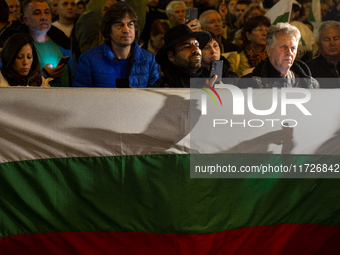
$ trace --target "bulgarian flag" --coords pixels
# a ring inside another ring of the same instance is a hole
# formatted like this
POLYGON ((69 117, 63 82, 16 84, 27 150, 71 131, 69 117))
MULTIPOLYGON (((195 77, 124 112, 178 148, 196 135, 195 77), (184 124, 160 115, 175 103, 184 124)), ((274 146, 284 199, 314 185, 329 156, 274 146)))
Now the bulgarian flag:
POLYGON ((274 25, 280 22, 289 22, 291 13, 293 0, 281 0, 275 4, 265 15, 265 16, 269 18, 269 19, 272 23, 274 25))
POLYGON ((312 0, 311 7, 309 11, 308 20, 310 22, 315 22, 320 23, 322 21, 321 16, 321 7, 320 0, 312 0))
MULTIPOLYGON (((89 89, 55 88, 10 88, 1 88, 0 99, 0 254, 191 254, 322 254, 338 254, 340 250, 340 179, 304 178, 291 179, 277 178, 190 178, 190 157, 194 154, 206 157, 220 154, 227 150, 234 150, 223 155, 233 164, 237 161, 245 165, 280 162, 285 157, 306 163, 308 159, 315 157, 330 165, 339 163, 338 121, 339 109, 327 102, 337 102, 340 92, 336 90, 312 91, 312 104, 306 107, 316 117, 321 117, 316 121, 309 120, 286 133, 296 143, 296 150, 285 144, 273 144, 272 151, 264 150, 269 139, 280 137, 282 126, 259 128, 244 127, 232 129, 224 125, 225 131, 220 143, 212 138, 201 144, 200 140, 192 141, 191 135, 198 134, 204 140, 210 130, 200 133, 198 127, 205 122, 200 110, 201 96, 207 92, 198 89, 194 92, 199 95, 197 100, 192 100, 189 89, 89 89), (335 146, 326 147, 328 138, 333 138, 335 146), (276 135, 266 136, 268 129, 276 135), (194 116, 195 121, 190 127, 190 119, 194 116), (244 145, 248 150, 237 150, 244 145)), ((254 102, 261 102, 273 94, 270 89, 254 91, 254 102)), ((233 107, 227 90, 216 89, 224 106, 233 107)), ((207 96, 207 114, 214 112, 221 105, 209 104, 213 101, 207 96)), ((305 115, 296 110, 297 115, 284 117, 300 119, 305 115)), ((228 119, 233 118, 230 112, 222 117, 228 119)), ((262 119, 250 115, 243 118, 262 119)))

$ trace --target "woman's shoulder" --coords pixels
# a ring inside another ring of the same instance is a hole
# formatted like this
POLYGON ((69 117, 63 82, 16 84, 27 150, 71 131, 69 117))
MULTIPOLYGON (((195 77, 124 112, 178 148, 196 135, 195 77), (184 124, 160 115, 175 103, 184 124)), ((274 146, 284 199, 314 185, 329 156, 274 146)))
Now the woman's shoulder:
POLYGON ((10 86, 6 79, 5 80, 5 76, 4 78, 1 72, 0 73, 0 87, 6 87, 10 86))

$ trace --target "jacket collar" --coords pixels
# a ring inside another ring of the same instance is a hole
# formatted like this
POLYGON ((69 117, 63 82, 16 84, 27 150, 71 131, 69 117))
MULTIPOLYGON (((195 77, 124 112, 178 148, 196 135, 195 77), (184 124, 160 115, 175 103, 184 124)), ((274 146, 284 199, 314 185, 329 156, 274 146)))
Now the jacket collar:
MULTIPOLYGON (((145 58, 143 52, 140 48, 137 42, 133 42, 131 46, 131 56, 134 60, 139 61, 143 60, 145 58)), ((115 58, 115 56, 109 44, 105 43, 103 44, 104 50, 104 56, 110 60, 114 60, 115 58)))

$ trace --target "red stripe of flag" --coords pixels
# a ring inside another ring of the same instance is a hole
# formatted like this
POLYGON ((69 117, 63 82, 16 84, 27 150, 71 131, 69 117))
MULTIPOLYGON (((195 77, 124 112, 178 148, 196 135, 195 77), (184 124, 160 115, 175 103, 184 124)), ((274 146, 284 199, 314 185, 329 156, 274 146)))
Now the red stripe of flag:
POLYGON ((159 254, 181 254, 185 255, 190 254, 212 254, 241 255, 250 254, 254 255, 259 254, 302 254, 306 255, 311 254, 340 254, 340 226, 334 226, 307 224, 283 224, 281 225, 250 227, 207 234, 173 234, 130 232, 96 231, 80 232, 59 232, 49 233, 27 234, 0 238, 0 254, 13 255, 23 254, 27 255, 48 254, 70 254, 74 255, 99 254, 138 254, 142 255, 159 254))

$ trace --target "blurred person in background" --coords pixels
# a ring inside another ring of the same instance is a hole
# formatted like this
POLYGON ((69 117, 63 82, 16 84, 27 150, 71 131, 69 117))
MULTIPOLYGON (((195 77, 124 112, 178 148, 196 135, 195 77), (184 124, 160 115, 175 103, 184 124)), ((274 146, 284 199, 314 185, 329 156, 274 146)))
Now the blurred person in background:
POLYGON ((52 18, 52 22, 57 21, 59 17, 58 8, 58 0, 47 0, 47 2, 49 6, 52 18))
POLYGON ((167 22, 163 22, 159 20, 155 20, 152 25, 151 28, 150 35, 150 39, 144 43, 141 47, 141 48, 149 51, 155 55, 156 55, 159 50, 164 46, 164 36, 165 34, 170 28, 167 22))
POLYGON ((76 14, 76 1, 74 0, 59 0, 58 5, 58 9, 59 17, 58 21, 53 22, 52 25, 63 31, 66 36, 69 37, 71 36, 72 30, 75 24, 76 14))
MULTIPOLYGON (((172 1, 167 5, 166 9, 166 13, 170 22, 171 27, 174 27, 181 24, 186 24, 186 18, 185 20, 186 12, 186 7, 184 2, 182 1, 172 1)), ((192 31, 196 32, 198 31, 198 27, 199 26, 195 25, 192 24, 198 20, 196 19, 189 21, 187 24, 192 31)))
POLYGON ((238 46, 232 43, 228 40, 222 36, 223 29, 221 16, 220 15, 217 11, 213 10, 208 10, 201 14, 199 18, 200 23, 203 31, 207 31, 215 35, 218 39, 218 41, 221 46, 222 53, 236 51, 238 50, 238 46))
POLYGON ((246 70, 251 70, 255 67, 263 60, 267 58, 266 45, 266 38, 267 32, 271 24, 269 19, 264 16, 258 16, 249 19, 246 23, 242 31, 242 36, 243 44, 241 47, 239 52, 240 56, 240 63, 238 68, 236 72, 239 76, 243 76, 246 70))
POLYGON ((3 49, 0 54, 2 65, 0 75, 0 86, 37 86, 50 87, 49 82, 52 78, 44 79, 41 75, 41 71, 37 54, 32 37, 26 34, 19 33, 12 36, 8 39, 4 45, 3 49))
POLYGON ((76 11, 77 16, 78 14, 78 18, 85 10, 86 12, 86 3, 84 1, 81 1, 77 2, 76 11))
POLYGON ((18 0, 6 0, 7 3, 9 8, 10 12, 12 12, 16 18, 16 20, 21 20, 21 9, 20 4, 18 0))
POLYGON ((336 84, 330 84, 332 82, 326 82, 329 84, 322 83, 320 81, 320 87, 334 87, 334 85, 338 88, 340 87, 339 80, 340 64, 340 23, 336 21, 324 21, 318 31, 317 45, 319 49, 320 55, 317 57, 307 62, 310 69, 313 77, 317 79, 320 78, 336 78, 336 84))

